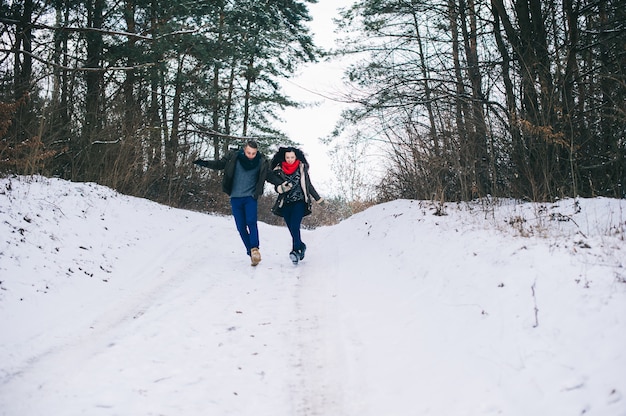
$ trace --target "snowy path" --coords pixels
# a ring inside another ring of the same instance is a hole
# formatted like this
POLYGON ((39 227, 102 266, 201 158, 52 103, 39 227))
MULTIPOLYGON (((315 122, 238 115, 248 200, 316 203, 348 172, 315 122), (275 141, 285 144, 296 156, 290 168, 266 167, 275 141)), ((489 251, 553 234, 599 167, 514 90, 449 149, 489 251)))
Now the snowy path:
MULTIPOLYGON (((44 305, 51 310, 62 308, 45 330, 45 350, 32 345, 5 370, 0 391, 1 415, 73 414, 106 415, 150 414, 195 415, 204 414, 274 416, 278 414, 308 416, 327 414, 329 397, 336 394, 331 368, 321 368, 333 360, 333 352, 322 347, 331 343, 317 311, 327 309, 317 301, 309 306, 313 270, 308 270, 306 262, 297 268, 290 264, 286 254, 262 250, 264 259, 260 266, 252 268, 243 256, 230 219, 217 220, 234 238, 226 244, 202 236, 211 234, 204 215, 190 215, 194 219, 162 239, 138 236, 139 244, 118 259, 117 270, 127 270, 126 275, 114 277, 114 281, 129 279, 124 285, 104 285, 97 294, 98 302, 82 294, 73 297, 71 305, 44 305), (10 400, 17 394, 22 400, 10 400), (77 310, 83 315, 76 320, 77 310)), ((262 234, 266 241, 289 242, 286 229, 261 225, 262 234)))
MULTIPOLYGON (((604 223, 567 234, 542 238, 518 238, 484 224, 481 212, 451 211, 448 217, 433 216, 427 203, 397 201, 372 208, 337 225, 303 233, 309 248, 304 262, 295 268, 287 258, 290 242, 286 228, 260 224, 263 260, 257 268, 250 267, 231 219, 165 208, 142 200, 121 196, 97 186, 44 181, 2 195, 0 230, 6 242, 0 253, 0 416, 150 415, 185 416, 394 416, 584 414, 592 416, 626 416, 625 351, 626 343, 626 277, 622 266, 624 239, 618 228, 611 238, 604 223)), ((577 216, 577 225, 594 216, 593 208, 577 216)), ((600 208, 597 217, 612 219, 600 208)))

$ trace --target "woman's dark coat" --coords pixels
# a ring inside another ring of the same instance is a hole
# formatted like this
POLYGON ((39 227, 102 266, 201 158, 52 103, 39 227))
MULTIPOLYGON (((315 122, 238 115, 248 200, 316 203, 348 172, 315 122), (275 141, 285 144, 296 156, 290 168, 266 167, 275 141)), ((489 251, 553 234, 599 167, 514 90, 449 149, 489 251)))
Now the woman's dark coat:
MULTIPOLYGON (((318 202, 321 198, 311 182, 309 175, 309 166, 303 153, 299 149, 285 148, 281 147, 274 156, 271 163, 271 170, 268 174, 268 182, 275 184, 275 188, 289 179, 282 169, 281 164, 285 159, 284 155, 288 151, 294 151, 298 160, 300 161, 301 185, 305 198, 305 210, 304 217, 312 213, 311 207, 313 199, 318 202)), ((279 194, 272 208, 272 213, 282 217, 281 209, 284 204, 285 193, 279 194)))

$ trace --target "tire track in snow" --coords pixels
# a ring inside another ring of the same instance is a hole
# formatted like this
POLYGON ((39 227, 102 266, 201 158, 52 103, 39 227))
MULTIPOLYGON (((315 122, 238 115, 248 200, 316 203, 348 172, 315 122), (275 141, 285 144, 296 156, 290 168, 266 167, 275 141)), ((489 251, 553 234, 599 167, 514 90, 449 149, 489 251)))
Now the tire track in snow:
POLYGON ((340 416, 345 415, 343 400, 343 391, 342 380, 337 377, 339 367, 343 365, 344 355, 336 312, 336 300, 332 285, 336 273, 334 265, 338 259, 331 248, 325 247, 324 230, 319 230, 307 236, 313 249, 309 251, 307 260, 299 266, 299 278, 297 283, 294 302, 296 310, 294 350, 296 373, 296 381, 292 387, 292 393, 294 397, 295 416, 325 416, 329 415, 340 416))

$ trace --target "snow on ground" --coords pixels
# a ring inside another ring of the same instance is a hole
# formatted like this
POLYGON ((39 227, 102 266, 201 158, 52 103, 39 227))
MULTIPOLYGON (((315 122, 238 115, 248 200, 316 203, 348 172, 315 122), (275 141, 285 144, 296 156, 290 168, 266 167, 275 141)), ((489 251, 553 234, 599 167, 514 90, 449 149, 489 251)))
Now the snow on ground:
POLYGON ((121 195, 103 186, 36 177, 0 178, 0 416, 58 415, 235 415, 239 416, 580 415, 626 416, 626 201, 602 198, 566 200, 553 204, 523 204, 505 201, 437 206, 429 202, 401 200, 375 206, 334 226, 303 231, 309 249, 303 263, 293 267, 288 258, 290 240, 286 228, 260 224, 262 263, 251 268, 231 218, 169 208, 146 200, 121 195))

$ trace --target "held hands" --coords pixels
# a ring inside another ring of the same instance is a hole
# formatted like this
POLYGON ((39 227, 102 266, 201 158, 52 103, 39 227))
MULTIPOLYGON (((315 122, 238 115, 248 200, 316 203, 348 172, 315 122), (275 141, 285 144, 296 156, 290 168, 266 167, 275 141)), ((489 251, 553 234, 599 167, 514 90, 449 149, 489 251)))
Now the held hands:
POLYGON ((292 189, 293 185, 287 181, 286 181, 281 184, 276 186, 276 191, 280 194, 286 193, 292 189))

